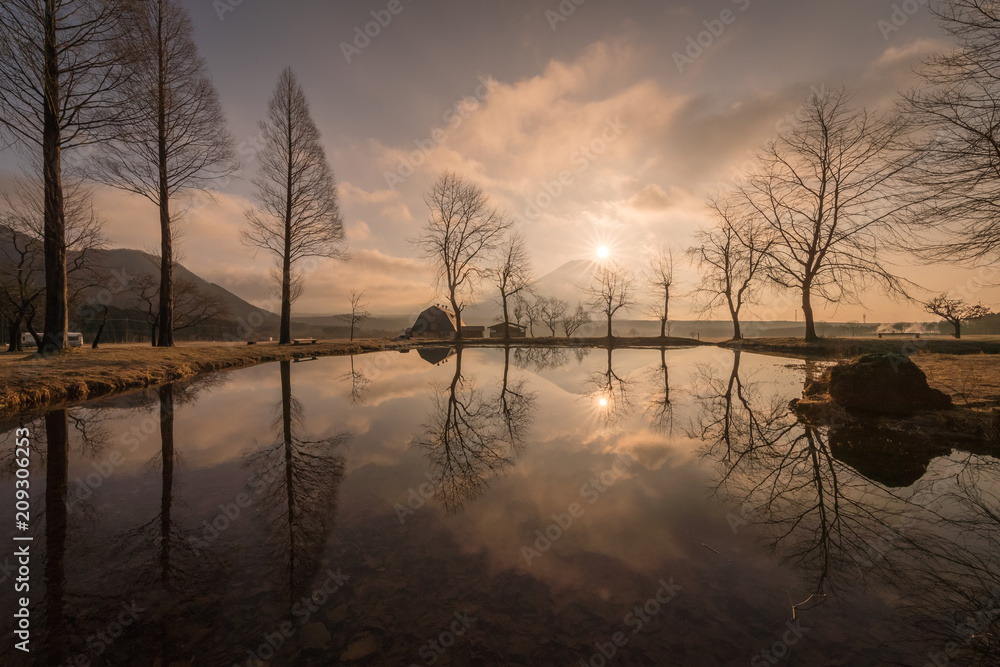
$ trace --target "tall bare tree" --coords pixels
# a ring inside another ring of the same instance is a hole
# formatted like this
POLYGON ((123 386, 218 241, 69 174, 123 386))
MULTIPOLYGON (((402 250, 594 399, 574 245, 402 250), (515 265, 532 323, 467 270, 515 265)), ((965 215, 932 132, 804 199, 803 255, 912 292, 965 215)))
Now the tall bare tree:
POLYGON ((506 214, 494 206, 481 188, 453 173, 447 172, 440 176, 424 198, 431 213, 421 234, 412 241, 437 265, 439 284, 446 290, 456 318, 457 338, 461 339, 461 312, 467 302, 472 300, 481 282, 487 274, 490 261, 500 248, 513 223, 506 214))
MULTIPOLYGON (((39 178, 16 178, 13 190, 3 194, 0 207, 0 299, 4 302, 8 317, 9 351, 20 351, 20 334, 22 325, 26 325, 38 344, 43 342, 34 327, 34 320, 45 293, 44 255, 45 213, 43 181, 39 178)), ((107 244, 102 232, 103 222, 92 206, 90 189, 77 179, 68 179, 63 182, 67 285, 67 298, 70 303, 80 290, 93 285, 98 279, 92 253, 107 244)))
POLYGON ((503 315, 504 339, 510 338, 511 308, 518 297, 530 289, 533 276, 531 260, 524 237, 520 232, 514 231, 507 238, 499 249, 497 259, 489 271, 493 285, 499 292, 503 315))
POLYGON ((616 313, 623 309, 627 309, 636 305, 634 294, 634 276, 627 268, 617 262, 608 262, 599 266, 593 276, 590 284, 584 287, 584 291, 588 298, 588 305, 595 311, 604 315, 607 322, 607 336, 610 340, 613 336, 612 322, 616 313))
POLYGON ((699 245, 689 249, 688 253, 702 278, 695 285, 694 296, 703 310, 709 313, 724 303, 733 322, 733 340, 742 340, 740 317, 744 306, 756 302, 761 292, 764 269, 772 241, 766 237, 759 222, 755 222, 745 206, 736 205, 724 197, 713 197, 709 204, 716 226, 700 229, 697 238, 699 245))
POLYGON ((860 296, 875 286, 892 295, 905 295, 908 284, 893 274, 884 257, 897 225, 902 222, 911 204, 895 199, 901 174, 914 161, 911 152, 904 150, 905 126, 897 117, 873 114, 862 108, 853 108, 850 94, 843 90, 814 95, 806 107, 803 122, 771 141, 757 154, 755 166, 743 187, 744 196, 774 242, 768 250, 767 276, 779 287, 800 291, 807 341, 817 340, 813 298, 833 303, 858 303, 860 296))
POLYGON ((981 318, 991 314, 990 309, 981 304, 971 305, 960 299, 949 298, 947 294, 942 294, 924 304, 925 311, 938 316, 951 324, 954 328, 954 335, 956 339, 961 338, 961 330, 962 322, 981 318))
POLYGON ((48 354, 65 348, 68 323, 65 213, 63 187, 63 152, 98 141, 103 131, 116 124, 127 110, 109 100, 110 94, 127 79, 129 70, 115 45, 121 41, 123 20, 132 4, 131 0, 6 0, 0 4, 0 128, 12 140, 39 158, 43 178, 44 216, 45 314, 42 353, 48 354))
POLYGON ((919 234, 919 250, 932 259, 996 259, 1000 254, 1000 174, 997 170, 997 156, 1000 151, 1000 137, 997 133, 997 119, 1000 114, 1000 12, 995 2, 979 0, 943 0, 931 8, 959 48, 930 57, 918 71, 923 79, 923 85, 904 94, 902 108, 916 130, 914 148, 919 160, 907 179, 911 186, 905 195, 917 204, 912 219, 919 234))
POLYGON ((667 335, 667 325, 669 318, 669 308, 671 297, 675 290, 673 249, 669 246, 662 246, 655 249, 649 260, 649 264, 643 274, 648 287, 655 293, 656 303, 651 307, 650 314, 660 321, 660 337, 664 339, 667 335))
POLYGON ((280 344, 291 343, 290 324, 291 306, 301 288, 303 275, 294 268, 302 260, 308 258, 344 259, 347 255, 344 246, 345 237, 334 175, 320 140, 320 133, 311 115, 308 100, 293 70, 287 66, 282 72, 268 106, 266 119, 259 124, 264 144, 257 154, 259 169, 255 179, 257 207, 246 212, 249 228, 243 232, 243 241, 249 247, 270 253, 276 260, 276 276, 281 292, 280 344))
POLYGON ((160 274, 157 347, 173 346, 175 295, 173 280, 175 223, 179 215, 172 205, 177 195, 206 188, 212 179, 229 174, 236 169, 233 148, 217 93, 193 39, 193 27, 187 11, 178 0, 143 0, 132 14, 127 49, 132 55, 133 76, 119 90, 119 103, 133 109, 132 118, 120 126, 114 140, 106 144, 102 155, 95 160, 94 175, 103 182, 146 198, 158 208, 160 233, 160 274))

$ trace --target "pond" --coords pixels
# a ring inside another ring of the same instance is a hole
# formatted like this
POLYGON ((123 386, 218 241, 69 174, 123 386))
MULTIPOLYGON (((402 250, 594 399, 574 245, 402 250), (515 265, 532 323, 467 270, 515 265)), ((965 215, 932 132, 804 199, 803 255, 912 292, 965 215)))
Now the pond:
POLYGON ((669 350, 435 349, 268 364, 104 399, 3 423, 0 520, 21 540, 1 552, 2 608, 14 611, 26 595, 30 653, 19 652, 12 613, 3 614, 1 664, 94 665, 757 665, 998 664, 1000 468, 994 458, 953 450, 926 462, 888 458, 883 464, 859 463, 856 448, 885 438, 880 432, 843 434, 836 425, 801 424, 787 407, 817 370, 817 363, 701 347, 669 350), (30 515, 26 531, 14 529, 18 427, 30 448, 30 515), (14 549, 30 545, 29 592, 14 593, 19 577, 14 549))

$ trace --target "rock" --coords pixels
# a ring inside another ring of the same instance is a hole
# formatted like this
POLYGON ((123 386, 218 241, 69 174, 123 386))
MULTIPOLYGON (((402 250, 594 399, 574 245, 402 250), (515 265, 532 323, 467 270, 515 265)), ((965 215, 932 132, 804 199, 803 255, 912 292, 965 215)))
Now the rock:
POLYGON ((924 410, 939 410, 951 408, 951 398, 942 392, 929 387, 924 372, 905 356, 871 353, 860 356, 852 362, 839 364, 830 370, 829 394, 836 403, 849 410, 877 415, 907 415, 924 410))
POLYGON ((349 662, 361 660, 377 652, 378 650, 378 644, 374 637, 368 635, 355 640, 348 647, 340 657, 340 661, 349 662))

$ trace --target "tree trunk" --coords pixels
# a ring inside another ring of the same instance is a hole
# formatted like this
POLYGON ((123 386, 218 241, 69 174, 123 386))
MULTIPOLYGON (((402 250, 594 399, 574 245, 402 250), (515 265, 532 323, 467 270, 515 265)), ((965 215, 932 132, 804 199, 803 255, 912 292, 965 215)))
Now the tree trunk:
POLYGON ((456 299, 454 295, 451 295, 450 300, 455 316, 456 333, 455 340, 460 341, 462 340, 462 334, 461 330, 462 326, 461 317, 461 312, 456 299))
POLYGON ((733 327, 734 331, 733 336, 733 340, 742 340, 741 326, 738 315, 735 312, 731 313, 733 323, 733 327))
POLYGON ((954 336, 957 340, 961 338, 961 320, 957 320, 953 322, 955 331, 954 336))
POLYGON ((10 339, 9 341, 8 352, 22 352, 21 339, 21 316, 11 318, 8 331, 10 339))
POLYGON ((501 291, 503 316, 503 324, 504 328, 503 333, 503 340, 508 341, 510 340, 510 329, 509 331, 510 324, 508 306, 508 297, 506 293, 502 292, 501 291))
POLYGON ((104 308, 104 316, 92 343, 92 349, 98 349, 100 340, 107 322, 109 314, 109 310, 106 305, 104 308))
POLYGON ((805 327, 805 342, 816 342, 819 338, 816 332, 813 310, 811 304, 811 299, 810 286, 806 285, 803 289, 802 302, 802 306, 804 315, 805 327))
POLYGON ((158 150, 159 204, 161 235, 161 260, 158 319, 159 327, 157 347, 173 347, 173 312, 172 255, 171 223, 169 209, 169 191, 167 158, 166 93, 164 50, 162 30, 163 18, 163 7, 161 2, 157 27, 158 35, 158 129, 158 150))
POLYGON ((43 242, 45 277, 45 309, 43 331, 43 345, 37 350, 41 354, 52 354, 66 348, 68 327, 64 205, 61 181, 61 131, 58 114, 61 104, 56 25, 56 4, 54 0, 46 0, 44 9, 45 33, 43 50, 44 66, 43 84, 44 88, 43 133, 42 151, 44 192, 44 237, 43 242))
POLYGON ((284 240, 282 262, 282 299, 279 344, 290 344, 291 276, 291 244, 292 204, 294 177, 293 155, 294 151, 292 129, 293 125, 290 80, 289 88, 286 92, 286 135, 287 145, 286 202, 284 226, 284 240))
POLYGON ((353 341, 354 337, 355 325, 355 315, 352 313, 351 325, 350 330, 350 341, 353 341))
POLYGON ((669 293, 665 291, 664 308, 664 314, 661 320, 661 326, 660 337, 663 338, 667 337, 666 327, 669 317, 669 293))
POLYGON ((607 336, 609 339, 613 337, 612 323, 613 315, 610 313, 608 313, 607 320, 607 336))
POLYGON ((69 655, 67 637, 70 632, 66 625, 64 596, 66 587, 65 562, 67 532, 68 466, 68 413, 66 409, 49 411, 45 417, 46 454, 45 477, 45 561, 44 565, 45 603, 45 628, 48 639, 49 664, 64 664, 69 655))

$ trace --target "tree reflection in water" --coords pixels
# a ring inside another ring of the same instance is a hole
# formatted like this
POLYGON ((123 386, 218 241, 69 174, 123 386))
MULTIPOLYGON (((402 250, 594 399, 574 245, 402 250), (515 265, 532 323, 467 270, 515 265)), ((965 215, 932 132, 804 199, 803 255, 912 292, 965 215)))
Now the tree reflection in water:
MULTIPOLYGON (((1000 462, 993 458, 957 452, 935 462, 934 473, 905 488, 890 487, 869 479, 836 456, 829 443, 846 427, 840 423, 806 423, 789 410, 785 398, 754 379, 741 376, 738 350, 728 373, 712 366, 699 369, 695 392, 700 413, 690 425, 690 434, 706 442, 699 454, 717 464, 719 476, 714 490, 723 503, 735 509, 727 516, 734 528, 754 524, 784 561, 802 571, 811 583, 796 606, 799 613, 832 594, 868 582, 893 587, 901 597, 900 605, 911 613, 900 633, 908 641, 926 642, 929 653, 941 654, 952 641, 950 659, 978 664, 995 664, 1000 657, 1000 475, 1000 462)), ((887 435, 874 426, 865 431, 873 442, 885 440, 887 435)), ((855 439, 860 431, 852 426, 855 439)))
POLYGON ((669 374, 669 370, 666 359, 666 348, 660 348, 660 364, 653 367, 648 373, 650 389, 645 400, 645 414, 654 432, 664 435, 672 435, 674 426, 674 415, 669 374))
POLYGON ((288 601, 289 606, 306 591, 318 569, 323 549, 333 528, 339 490, 345 471, 344 449, 351 437, 347 432, 316 440, 305 440, 295 433, 304 430, 302 405, 291 393, 290 362, 283 360, 280 364, 281 382, 281 397, 273 427, 278 437, 273 444, 257 447, 244 454, 244 466, 253 470, 248 484, 254 491, 255 503, 265 524, 265 547, 270 552, 267 562, 282 568, 287 581, 288 601))
POLYGON ((598 421, 607 427, 615 426, 630 415, 633 410, 632 394, 635 383, 627 376, 620 376, 613 369, 613 349, 609 347, 607 351, 607 362, 605 370, 591 373, 587 383, 588 391, 586 397, 595 405, 595 413, 598 421))
POLYGON ((435 495, 448 512, 455 512, 484 493, 491 481, 513 465, 523 450, 534 419, 535 396, 524 379, 512 380, 510 376, 510 347, 505 348, 504 369, 500 386, 496 393, 485 391, 477 386, 475 378, 463 376, 463 349, 459 346, 454 357, 455 371, 450 383, 435 390, 430 421, 413 444, 426 450, 431 466, 430 475, 435 484, 435 495))

